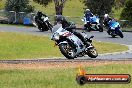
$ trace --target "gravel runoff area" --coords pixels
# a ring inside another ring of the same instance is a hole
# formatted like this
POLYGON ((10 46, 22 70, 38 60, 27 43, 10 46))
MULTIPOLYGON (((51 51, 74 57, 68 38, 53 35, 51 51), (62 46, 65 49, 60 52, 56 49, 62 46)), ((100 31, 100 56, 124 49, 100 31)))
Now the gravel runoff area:
POLYGON ((80 62, 82 61, 78 62, 71 61, 67 62, 39 62, 25 63, 20 63, 16 64, 12 63, 0 63, 0 69, 60 69, 75 68, 79 68, 80 66, 85 67, 93 67, 105 65, 114 64, 124 64, 122 65, 128 64, 132 64, 132 60, 115 60, 117 61, 109 60, 88 60, 90 61, 82 62, 84 61, 80 62))

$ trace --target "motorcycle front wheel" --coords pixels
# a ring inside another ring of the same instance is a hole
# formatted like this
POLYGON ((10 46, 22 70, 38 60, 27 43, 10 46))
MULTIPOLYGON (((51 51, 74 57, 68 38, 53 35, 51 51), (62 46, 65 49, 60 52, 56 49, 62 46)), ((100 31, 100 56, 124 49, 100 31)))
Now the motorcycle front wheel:
POLYGON ((59 45, 59 48, 61 52, 66 58, 70 59, 74 59, 75 57, 75 49, 68 44, 65 44, 63 43, 59 45))
POLYGON ((52 33, 52 28, 53 28, 52 24, 47 21, 48 31, 49 29, 52 33))
POLYGON ((118 34, 122 39, 124 36, 121 30, 118 30, 118 34))
POLYGON ((94 46, 92 47, 91 48, 87 50, 87 55, 92 58, 96 58, 98 55, 97 51, 94 46))

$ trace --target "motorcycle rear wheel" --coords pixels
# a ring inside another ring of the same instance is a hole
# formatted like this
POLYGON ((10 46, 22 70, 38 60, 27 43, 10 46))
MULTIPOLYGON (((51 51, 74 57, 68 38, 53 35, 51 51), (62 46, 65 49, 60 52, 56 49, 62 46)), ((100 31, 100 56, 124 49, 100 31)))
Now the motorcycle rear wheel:
POLYGON ((99 32, 103 32, 103 26, 102 28, 99 24, 99 32))
POLYGON ((115 38, 116 35, 111 35, 113 39, 114 38, 115 38))
POLYGON ((38 27, 38 28, 42 33, 44 31, 42 27, 38 27))

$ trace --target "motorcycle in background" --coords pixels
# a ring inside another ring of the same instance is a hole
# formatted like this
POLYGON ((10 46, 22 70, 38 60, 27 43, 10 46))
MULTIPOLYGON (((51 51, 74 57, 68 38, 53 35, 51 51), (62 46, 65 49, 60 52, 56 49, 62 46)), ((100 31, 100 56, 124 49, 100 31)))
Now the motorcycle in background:
POLYGON ((34 18, 34 20, 33 25, 37 27, 40 31, 45 32, 43 31, 48 31, 48 30, 52 31, 53 26, 52 25, 49 21, 49 18, 47 16, 43 16, 39 19, 37 14, 34 18))
POLYGON ((122 39, 124 36, 121 29, 120 30, 120 25, 118 21, 117 23, 117 21, 113 19, 109 21, 108 25, 108 29, 107 33, 113 37, 114 38, 116 36, 120 36, 122 39))
POLYGON ((56 30, 51 32, 53 32, 53 33, 51 37, 51 40, 55 41, 55 44, 58 45, 61 52, 65 57, 69 59, 73 59, 79 57, 83 57, 81 56, 87 55, 92 58, 96 58, 98 55, 98 54, 95 48, 92 44, 92 39, 94 36, 89 37, 91 38, 87 38, 87 35, 84 33, 82 33, 82 34, 89 44, 89 47, 88 47, 85 45, 84 44, 77 36, 70 32, 65 29, 62 28, 62 26, 60 27, 56 30))
POLYGON ((103 31, 103 26, 102 28, 99 22, 100 19, 96 16, 92 16, 94 17, 90 17, 90 21, 87 21, 85 17, 81 20, 84 21, 84 26, 88 29, 85 29, 89 32, 93 30, 94 31, 104 32, 103 31))

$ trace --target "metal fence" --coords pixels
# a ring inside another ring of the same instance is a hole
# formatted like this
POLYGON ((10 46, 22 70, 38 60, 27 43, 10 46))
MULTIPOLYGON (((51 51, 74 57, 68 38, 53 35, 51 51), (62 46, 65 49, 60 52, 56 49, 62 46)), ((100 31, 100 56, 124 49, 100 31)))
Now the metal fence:
POLYGON ((119 20, 119 22, 122 28, 127 28, 132 27, 132 22, 127 20, 119 20))
MULTIPOLYGON (((0 23, 8 23, 19 24, 23 24, 24 20, 24 18, 29 18, 31 22, 33 21, 33 17, 35 16, 35 13, 28 13, 28 14, 24 12, 20 12, 16 13, 15 11, 7 11, 1 10, 0 13, 0 23)), ((33 23, 31 23, 31 24, 32 24, 33 23)))

